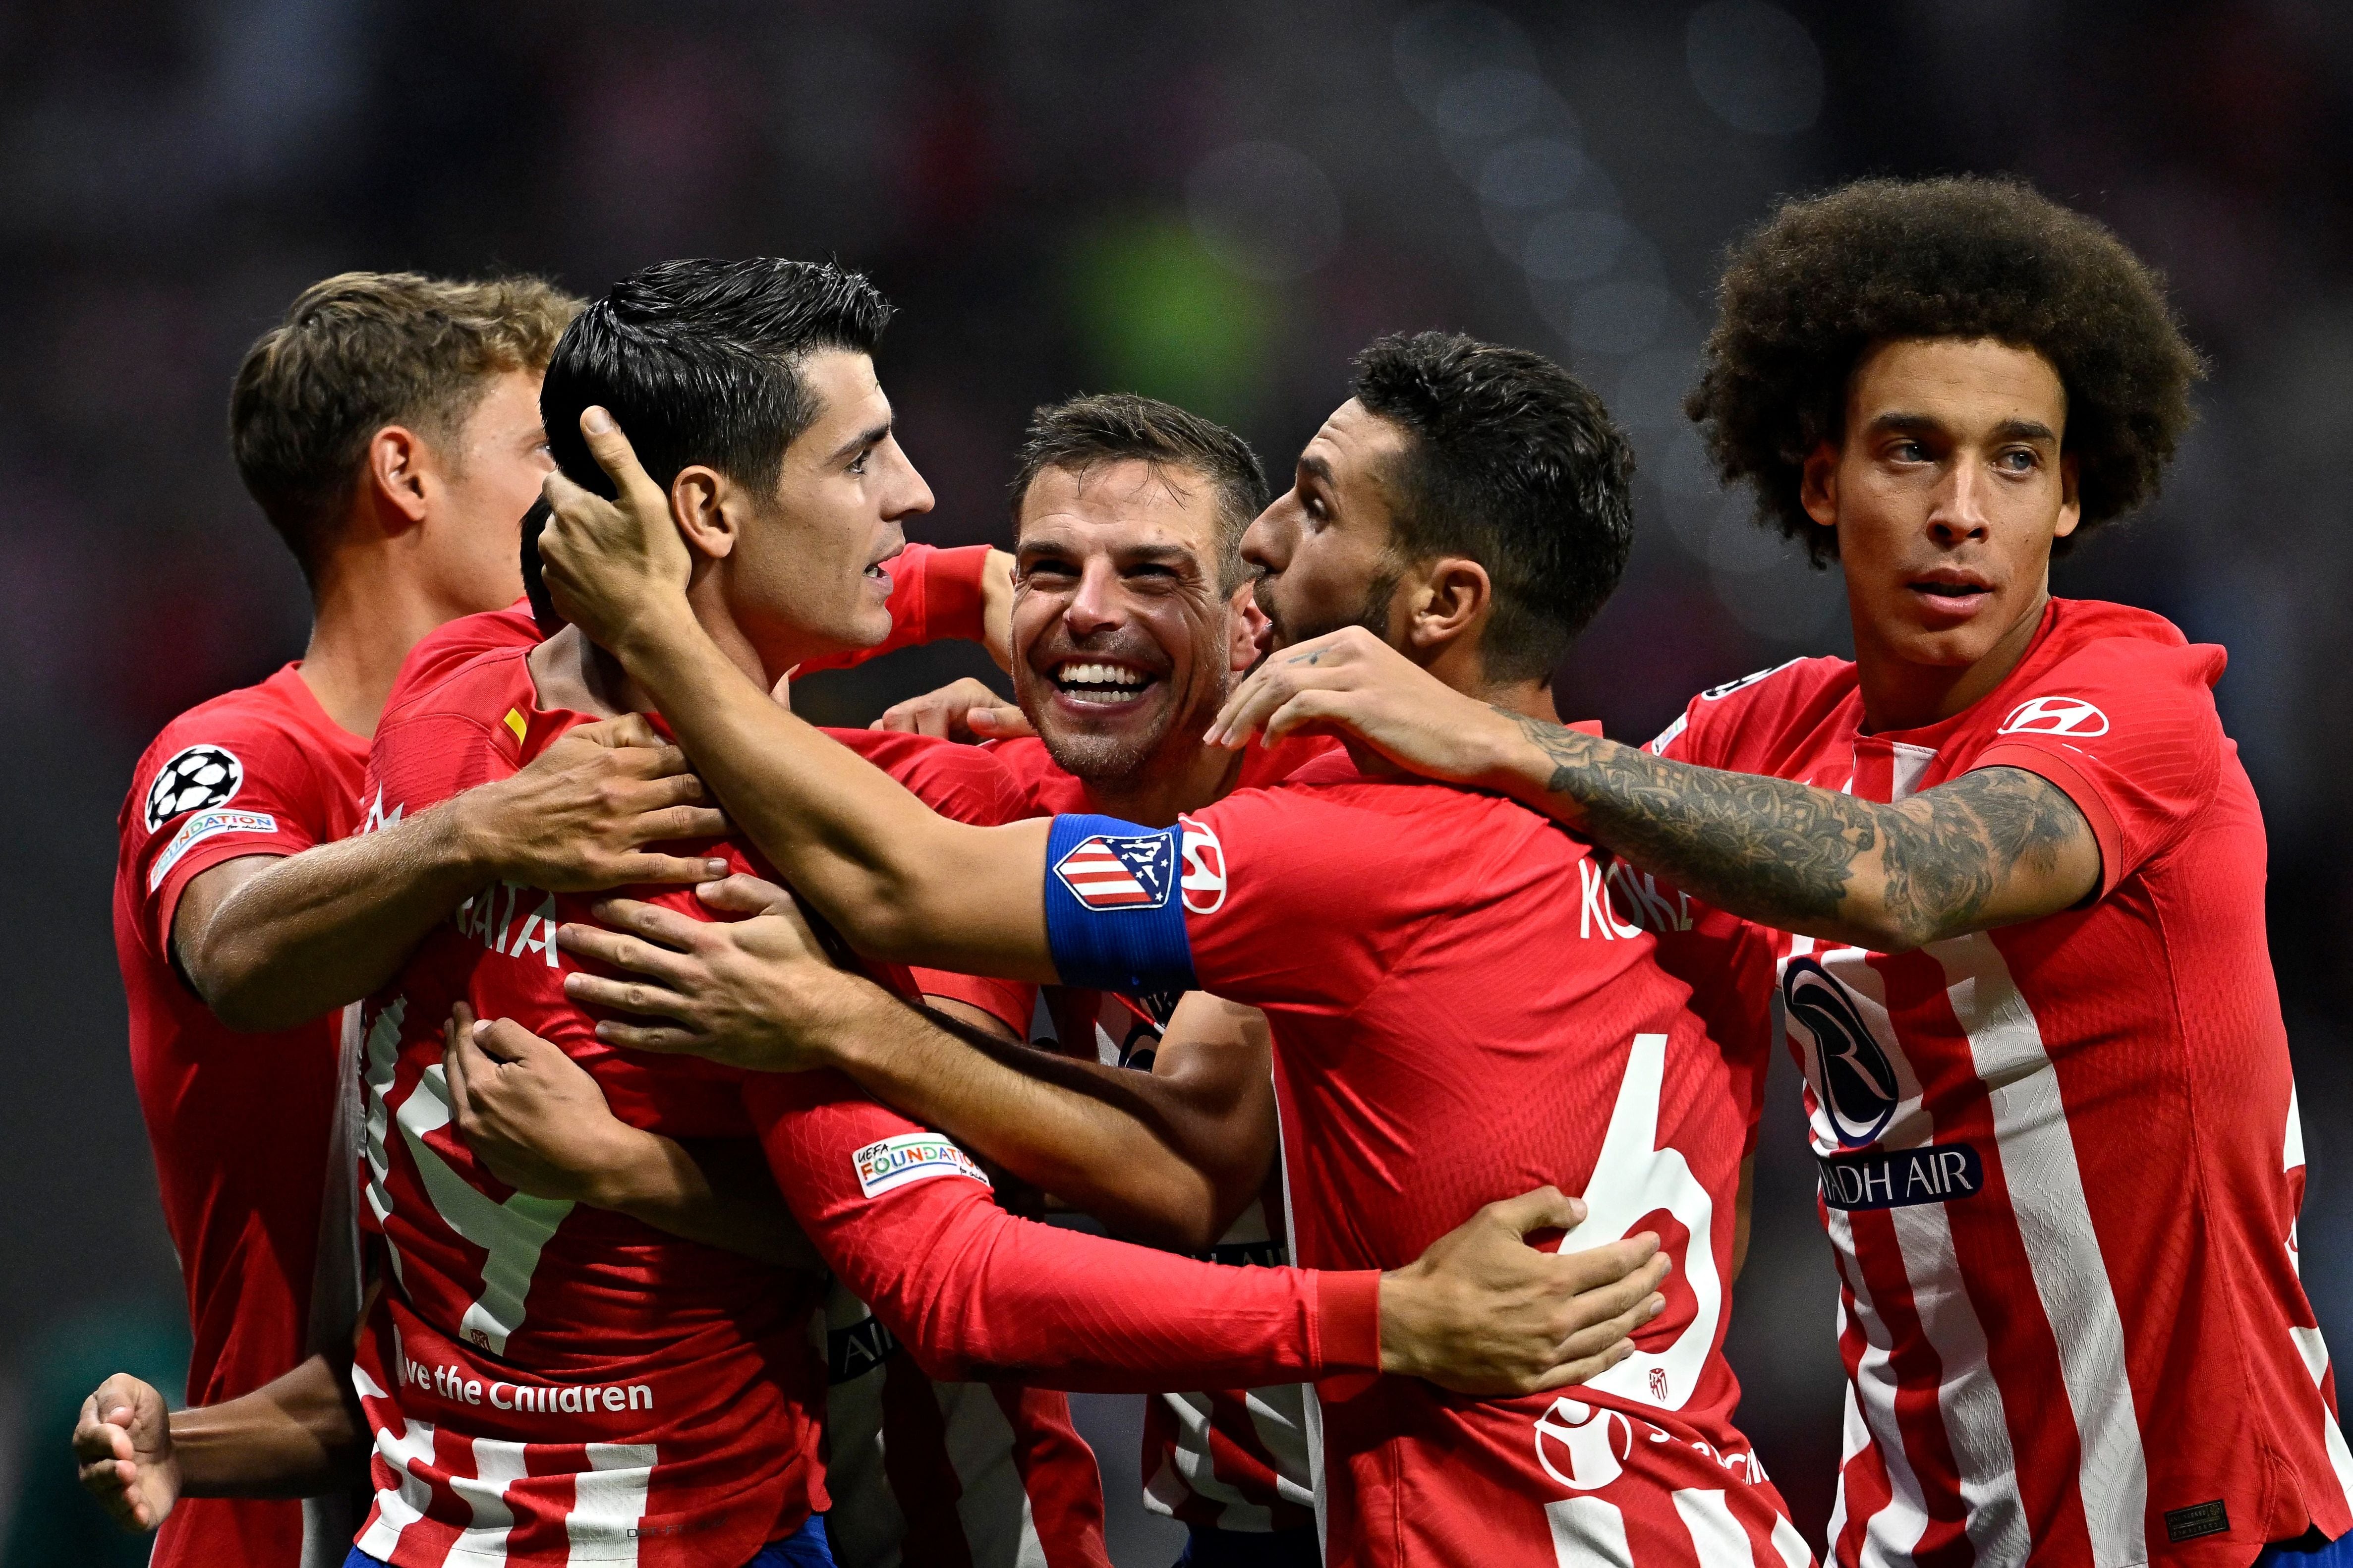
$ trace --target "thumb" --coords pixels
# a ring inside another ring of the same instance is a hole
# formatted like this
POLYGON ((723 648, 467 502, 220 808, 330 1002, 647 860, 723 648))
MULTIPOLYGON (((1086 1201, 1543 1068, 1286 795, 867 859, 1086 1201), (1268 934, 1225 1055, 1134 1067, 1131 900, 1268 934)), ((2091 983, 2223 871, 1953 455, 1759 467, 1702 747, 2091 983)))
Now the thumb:
POLYGON ((1035 735, 1035 731, 1021 710, 1014 706, 975 707, 965 713, 965 723, 975 733, 991 738, 1002 738, 1035 735))
POLYGON ((1537 1230, 1573 1228, 1585 1218, 1587 1208, 1582 1201, 1548 1185, 1520 1195, 1486 1205, 1485 1213, 1510 1226, 1514 1235, 1523 1236, 1537 1230))
POLYGON ((593 405, 583 410, 578 426, 592 455, 621 494, 659 490, 637 459, 634 449, 608 410, 593 405))
POLYGON ((560 1053, 561 1049, 509 1018, 475 1023, 467 1042, 494 1062, 526 1063, 549 1052, 560 1053))
POLYGON ((791 896, 785 889, 771 881, 744 873, 737 873, 719 880, 699 884, 696 890, 700 900, 711 908, 732 913, 757 914, 774 911, 791 905, 791 896))

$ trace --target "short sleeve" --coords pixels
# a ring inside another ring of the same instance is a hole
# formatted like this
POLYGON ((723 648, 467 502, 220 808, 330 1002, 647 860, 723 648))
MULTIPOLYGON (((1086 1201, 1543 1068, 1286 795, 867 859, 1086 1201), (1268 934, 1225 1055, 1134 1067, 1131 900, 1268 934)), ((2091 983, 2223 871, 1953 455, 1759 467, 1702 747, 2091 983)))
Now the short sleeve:
POLYGON ((1026 1040, 1035 1010, 1037 987, 1029 983, 916 968, 910 971, 916 991, 926 996, 958 1001, 987 1013, 1012 1029, 1018 1037, 1026 1040))
POLYGON ((1968 763, 1969 769, 2010 766, 2036 773, 2063 790, 2088 819, 2102 853, 2100 896, 2105 896, 2178 837, 2214 794, 2225 741, 2210 689, 2221 671, 2223 652, 2210 645, 2170 646, 2121 637, 2103 640, 2055 664, 2010 704, 1989 743, 1968 763))
POLYGON ((871 647, 811 658, 798 667, 801 673, 849 668, 901 648, 945 640, 984 641, 983 587, 989 546, 980 545, 944 549, 912 542, 881 568, 893 584, 889 603, 892 626, 884 641, 871 647))
POLYGON ((1348 1008, 1383 982, 1390 957, 1414 938, 1462 875, 1456 809, 1478 798, 1434 783, 1427 785, 1245 790, 1179 820, 1184 832, 1182 901, 1198 988, 1252 1005, 1348 1008))
POLYGON ((225 861, 252 856, 287 857, 334 837, 343 805, 333 797, 348 790, 305 752, 300 740, 264 715, 232 712, 195 717, 168 728, 137 773, 121 815, 124 875, 139 907, 142 928, 159 953, 168 951, 170 928, 179 896, 195 878, 225 861))

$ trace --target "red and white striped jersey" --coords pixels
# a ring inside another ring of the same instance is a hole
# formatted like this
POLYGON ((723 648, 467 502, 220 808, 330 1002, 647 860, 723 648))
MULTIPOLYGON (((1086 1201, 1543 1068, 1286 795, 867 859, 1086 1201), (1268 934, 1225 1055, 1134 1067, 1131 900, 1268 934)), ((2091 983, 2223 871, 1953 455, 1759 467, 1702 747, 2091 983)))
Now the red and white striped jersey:
POLYGON ((1749 984, 1778 999, 1805 1084, 1822 1214, 1842 1281, 1840 1342, 1851 1385, 1832 1553, 1840 1563, 2246 1564, 2266 1542, 2353 1528, 2353 1462, 2337 1424, 2330 1363, 2297 1276, 2294 1236, 2304 1164, 2287 1046, 2264 938, 2265 840, 2256 800, 2210 695, 2225 658, 2155 616, 2111 604, 2053 601, 2024 658, 1997 689, 1952 718, 1910 731, 1865 733, 1854 666, 1840 659, 1800 660, 1703 694, 1651 748, 1663 756, 1897 801, 1980 767, 2021 767, 2065 790, 2096 833, 2104 867, 2095 897, 2063 913, 1894 955, 1777 934, 1749 984))
POLYGON ((1106 1568, 1102 1489, 1094 1457, 1071 1425, 1065 1394, 1004 1383, 932 1380, 864 1302, 837 1281, 812 1328, 821 1340, 828 1368, 824 1457, 831 1509, 825 1521, 832 1555, 841 1568, 902 1568, 902 1564, 970 1563, 975 1568, 1022 1568, 1033 1564, 1091 1564, 1106 1568))
MULTIPOLYGON (((1035 1371, 1071 1386, 1149 1387, 1173 1369, 1299 1375, 1377 1364, 1377 1279, 1252 1270, 1255 1280, 1018 1220, 995 1206, 985 1175, 951 1142, 905 1121, 830 1074, 743 1075, 690 1059, 639 1057, 596 1042, 591 1019, 563 996, 555 928, 595 900, 501 885, 470 900, 367 1006, 365 1209, 385 1243, 392 1278, 361 1343, 353 1374, 375 1436, 376 1500, 358 1544, 398 1568, 566 1560, 671 1564, 741 1562, 828 1502, 818 1451, 826 1365, 807 1337, 818 1282, 655 1232, 621 1215, 528 1197, 500 1184, 452 1132, 437 1021, 461 997, 485 1017, 512 1016, 582 1061, 624 1121, 676 1137, 758 1137, 794 1215, 845 1285, 907 1330, 934 1376, 986 1380, 1035 1371)), ((373 760, 370 793, 390 812, 417 809, 522 765, 586 716, 538 709, 522 647, 483 653, 386 717, 373 760)), ((1075 1504, 1089 1512, 1037 1521, 1046 1563, 1101 1563, 1099 1483, 1056 1395, 1025 1394, 999 1405, 1029 1510, 1075 1504)), ((865 731, 847 736, 942 807, 960 769, 971 773, 968 818, 989 821, 999 773, 976 752, 865 731)), ((689 889, 640 894, 708 919, 689 889)), ((759 870, 731 840, 707 851, 759 870)))

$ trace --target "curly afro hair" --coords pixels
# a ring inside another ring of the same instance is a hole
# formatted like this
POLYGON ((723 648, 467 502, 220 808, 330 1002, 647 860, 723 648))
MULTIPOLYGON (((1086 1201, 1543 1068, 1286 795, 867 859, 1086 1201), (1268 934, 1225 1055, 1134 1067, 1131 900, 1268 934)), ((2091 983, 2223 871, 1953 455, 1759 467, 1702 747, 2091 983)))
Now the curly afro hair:
POLYGON ((2057 205, 2021 182, 1975 176, 1920 180, 1867 179, 1812 198, 1788 200, 1734 247, 1720 287, 1718 321, 1705 346, 1702 379, 1684 401, 1724 482, 1750 481, 1758 495, 1759 521, 1803 542, 1817 567, 1837 556, 1836 530, 1816 526, 1800 503, 1803 462, 1820 442, 1841 440, 1850 374, 1868 348, 1883 342, 1922 338, 1991 339, 2037 352, 2056 369, 2069 399, 2063 448, 2077 460, 2082 533, 2150 500, 2192 416, 2188 390, 2204 368, 2164 298, 2161 279, 2097 221, 2057 205))

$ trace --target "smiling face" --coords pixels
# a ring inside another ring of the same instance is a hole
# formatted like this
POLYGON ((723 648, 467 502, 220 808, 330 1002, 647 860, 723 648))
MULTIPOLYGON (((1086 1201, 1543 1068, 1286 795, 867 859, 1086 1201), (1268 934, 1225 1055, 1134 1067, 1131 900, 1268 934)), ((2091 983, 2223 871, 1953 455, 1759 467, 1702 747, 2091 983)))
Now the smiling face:
POLYGON ((1273 647, 1288 646, 1350 626, 1362 626, 1394 643, 1391 603, 1401 572, 1393 549, 1392 506, 1382 479, 1406 449, 1407 433, 1352 399, 1335 412, 1307 445, 1297 462, 1293 486, 1253 521, 1241 542, 1244 560, 1259 571, 1257 603, 1272 625, 1273 647))
POLYGON ((1189 763, 1201 751, 1198 736, 1223 700, 1237 659, 1230 597, 1219 591, 1219 495, 1215 486, 1195 474, 1130 459, 1040 470, 1023 497, 1018 525, 1013 672, 1018 700, 1060 767, 1092 783, 1128 781, 1160 759, 1189 763))
POLYGON ((728 614, 759 656, 770 679, 815 654, 871 647, 889 637, 889 582, 880 566, 904 548, 903 519, 930 510, 934 496, 892 435, 892 413, 866 353, 828 349, 809 354, 797 367, 801 382, 819 407, 816 419, 788 445, 773 490, 723 483, 723 504, 735 525, 725 543, 720 584, 728 614))
POLYGON ((1962 676, 1965 686, 1989 689, 2021 653, 2048 595, 2048 565, 2054 541, 2073 531, 2080 517, 2073 461, 2063 456, 2067 396, 2056 370, 2037 353, 1990 341, 1937 339, 1885 342, 1866 353, 1850 378, 1844 442, 1820 447, 1806 466, 1803 500, 1815 523, 1836 527, 1860 658, 1868 666, 1908 666, 1962 676), (1968 676, 1983 666, 1990 679, 1968 676))

